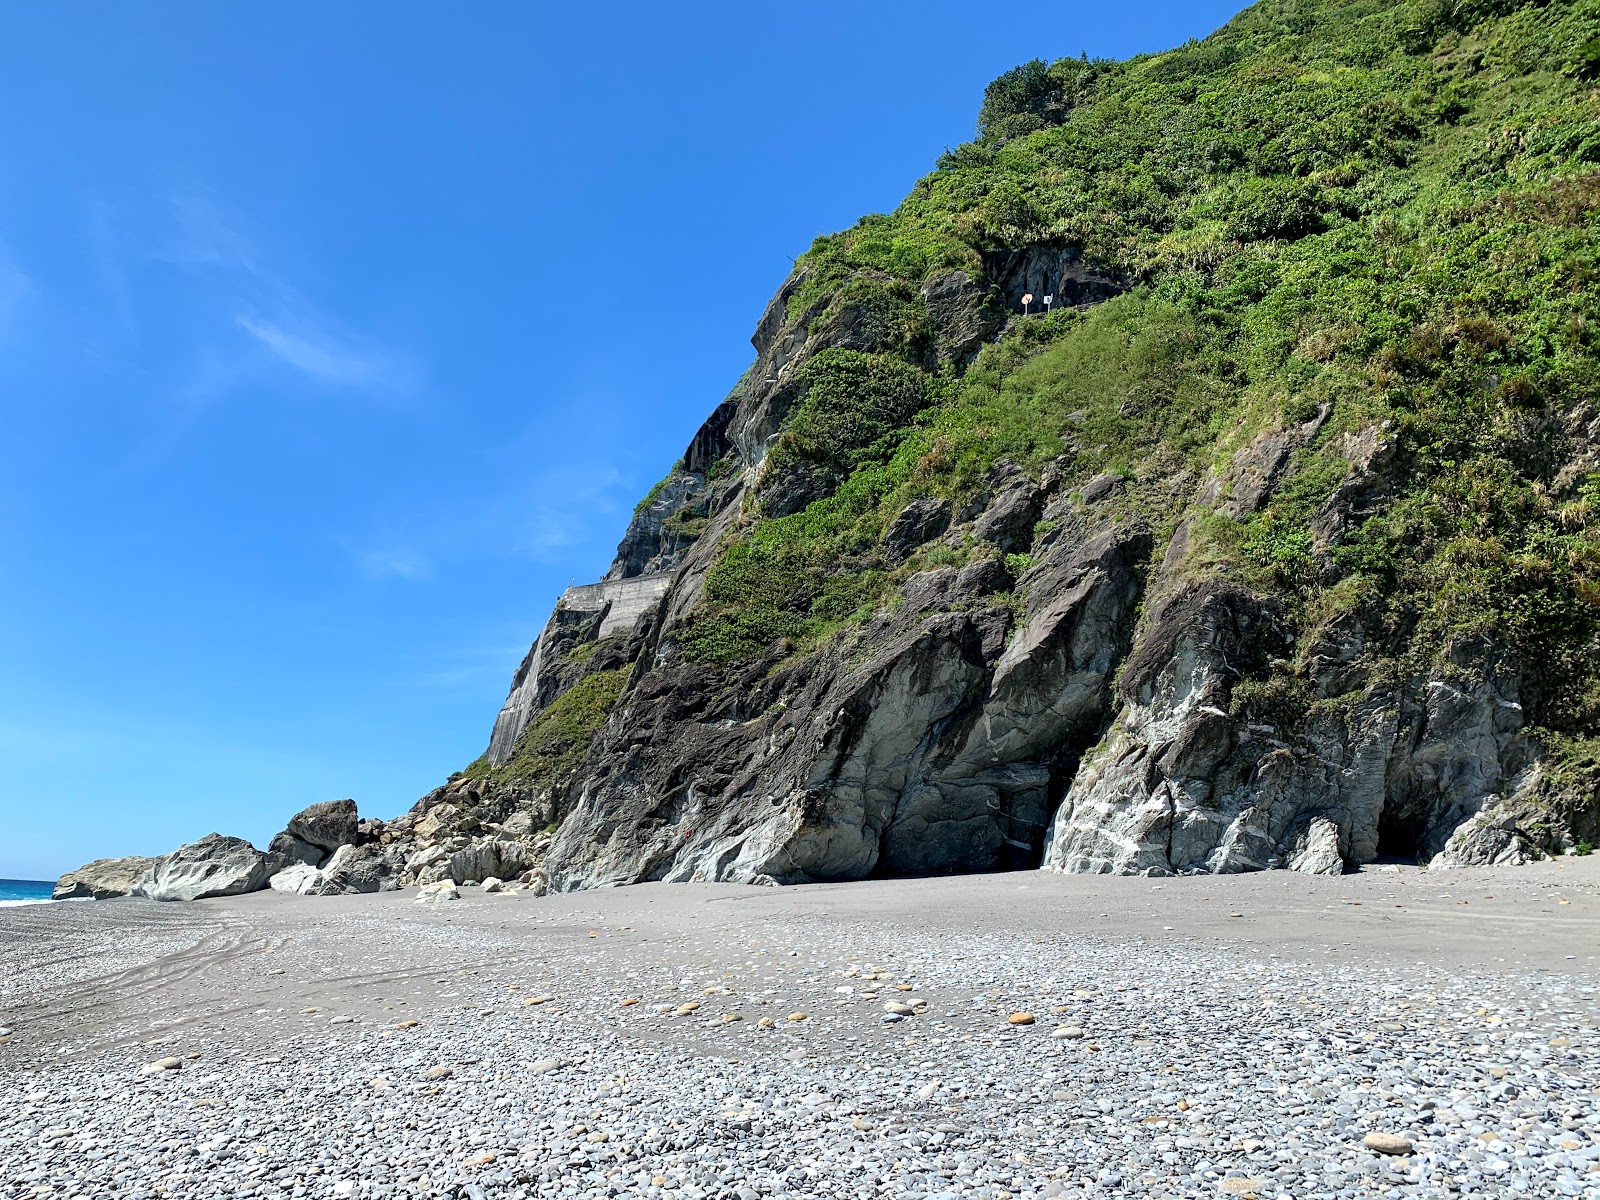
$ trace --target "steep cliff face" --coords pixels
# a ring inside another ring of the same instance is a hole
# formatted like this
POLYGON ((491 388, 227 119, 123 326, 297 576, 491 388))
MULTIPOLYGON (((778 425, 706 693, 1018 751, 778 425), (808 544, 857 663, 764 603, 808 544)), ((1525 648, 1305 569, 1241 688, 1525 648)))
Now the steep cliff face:
POLYGON ((1094 872, 1342 871, 1389 857, 1447 865, 1556 853, 1600 835, 1594 788, 1600 694, 1600 412, 1597 401, 1600 20, 1565 5, 1267 1, 1201 43, 1128 63, 1028 63, 988 89, 977 141, 948 154, 897 211, 815 244, 757 323, 754 364, 636 513, 604 582, 568 592, 518 672, 485 758, 420 805, 451 854, 492 839, 527 849, 517 863, 557 890, 661 879, 793 882, 1035 866, 1094 872))

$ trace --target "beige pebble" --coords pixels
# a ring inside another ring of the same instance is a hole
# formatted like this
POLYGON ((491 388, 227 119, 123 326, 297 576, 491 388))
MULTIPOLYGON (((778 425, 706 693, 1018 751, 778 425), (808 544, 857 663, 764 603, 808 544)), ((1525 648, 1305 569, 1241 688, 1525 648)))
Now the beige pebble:
POLYGON ((680 1005, 674 1010, 675 1015, 683 1016, 694 1012, 700 1008, 699 1002, 691 1001, 680 1005))
POLYGON ((528 998, 523 1001, 524 1006, 542 1005, 550 1002, 554 1000, 553 995, 542 995, 528 998))
POLYGON ((763 1029, 771 1029, 776 1027, 776 1021, 770 1017, 761 1017, 757 1024, 758 1028, 763 1029))
POLYGON ((497 1153, 490 1151, 486 1151, 466 1159, 464 1165, 471 1167, 489 1165, 497 1160, 497 1153))
POLYGON ((789 1014, 787 1018, 788 1022, 802 1022, 808 1019, 808 1014, 801 1012, 795 1012, 789 1014))
POLYGON ((1254 1178, 1235 1177, 1222 1180, 1219 1186, 1220 1191, 1226 1194, 1247 1197, 1252 1197, 1267 1187, 1268 1181, 1262 1178, 1254 1178))
POLYGON ((725 1022, 736 1022, 741 1021, 744 1019, 741 1013, 728 1013, 721 1018, 725 1022))
POLYGON ((312 1006, 310 1007, 306 1007, 299 1010, 300 1015, 309 1015, 319 1013, 323 1011, 322 1007, 312 1006))
POLYGON ((175 1057, 165 1057, 146 1064, 141 1068, 140 1074, 149 1076, 158 1075, 166 1072, 180 1069, 183 1064, 182 1059, 175 1057))
POLYGON ((376 1090, 384 1090, 391 1086, 390 1080, 382 1076, 373 1078, 369 1082, 369 1086, 376 1090))
POLYGON ((591 1143, 602 1143, 609 1142, 610 1138, 610 1134, 603 1131, 598 1131, 593 1133, 588 1134, 586 1140, 591 1143))
POLYGON ((917 1010, 914 1005, 901 1001, 888 1001, 883 1006, 885 1012, 904 1016, 915 1014, 917 1010))
POLYGON ((636 996, 623 999, 620 1003, 620 1007, 627 1007, 636 1005, 641 1002, 636 996))
POLYGON ((1035 1023, 1035 1018, 1033 1014, 1025 1012, 1014 1012, 1007 1019, 1009 1024, 1016 1026, 1027 1026, 1035 1023))
POLYGON ((1366 1148, 1380 1154, 1389 1155, 1409 1155, 1414 1150, 1413 1143, 1408 1139, 1399 1135, 1381 1132, 1371 1132, 1364 1137, 1363 1144, 1366 1148))
POLYGON ((399 1029, 408 1029, 418 1027, 420 1023, 417 1020, 410 1019, 400 1021, 395 1023, 394 1028, 399 1029))
POLYGON ((453 1074, 452 1069, 444 1066, 435 1066, 424 1072, 424 1078, 428 1080, 440 1080, 448 1078, 453 1074))

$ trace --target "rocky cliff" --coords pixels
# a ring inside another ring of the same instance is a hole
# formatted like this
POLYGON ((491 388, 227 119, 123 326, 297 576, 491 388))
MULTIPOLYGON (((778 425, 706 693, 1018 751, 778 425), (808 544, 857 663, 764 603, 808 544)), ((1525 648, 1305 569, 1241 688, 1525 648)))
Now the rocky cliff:
POLYGON ((756 323, 753 364, 636 512, 605 580, 566 593, 518 670, 485 755, 394 823, 366 823, 339 861, 301 864, 308 890, 510 876, 559 890, 663 879, 785 883, 1022 867, 1157 874, 1282 868, 1332 874, 1389 857, 1443 866, 1581 851, 1600 838, 1600 369, 1600 18, 1579 6, 1506 0, 1263 0, 1206 40, 1126 62, 1033 61, 990 85, 974 141, 947 153, 897 210, 815 243, 756 323))
POLYGON ((1555 4, 1265 4, 1198 45, 1129 63, 1030 63, 990 87, 977 141, 949 155, 897 212, 817 243, 757 323, 754 365, 633 521, 608 580, 659 580, 659 601, 597 639, 627 640, 625 681, 582 762, 557 781, 540 813, 559 823, 545 871, 557 890, 656 879, 790 882, 1032 866, 1095 872, 1344 871, 1385 857, 1450 865, 1556 853, 1594 839, 1595 482, 1594 215, 1600 207, 1592 18, 1555 4), (1513 97, 1519 88, 1575 106, 1563 116, 1513 97))

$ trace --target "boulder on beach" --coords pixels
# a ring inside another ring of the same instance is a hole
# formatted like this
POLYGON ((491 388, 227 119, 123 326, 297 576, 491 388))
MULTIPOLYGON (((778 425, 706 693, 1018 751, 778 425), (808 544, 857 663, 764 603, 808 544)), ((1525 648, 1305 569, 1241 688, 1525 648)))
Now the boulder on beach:
POLYGON ((129 895, 157 860, 150 857, 131 856, 96 860, 62 876, 55 886, 51 899, 58 900, 90 898, 103 899, 129 895))
POLYGON ((213 833, 154 861, 131 893, 160 901, 184 901, 243 894, 263 889, 275 873, 276 859, 258 850, 248 841, 213 833))
POLYGON ((399 853, 379 844, 370 843, 361 845, 349 844, 340 847, 321 869, 319 882, 309 890, 309 894, 324 895, 367 893, 395 890, 399 887, 399 874, 404 868, 404 861, 399 853))
POLYGON ((357 842, 359 823, 357 805, 351 798, 313 804, 292 817, 284 830, 273 837, 267 852, 278 856, 286 864, 301 863, 314 867, 324 866, 339 848, 357 842))
POLYGON ((317 868, 306 863, 296 862, 272 875, 268 882, 270 888, 281 893, 302 895, 310 894, 312 890, 322 879, 322 872, 317 868))

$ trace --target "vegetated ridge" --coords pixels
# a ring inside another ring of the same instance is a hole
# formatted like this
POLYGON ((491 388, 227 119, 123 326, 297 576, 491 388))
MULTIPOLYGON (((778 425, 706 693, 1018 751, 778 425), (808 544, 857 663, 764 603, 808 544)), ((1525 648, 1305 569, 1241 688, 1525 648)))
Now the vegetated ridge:
POLYGON ((636 511, 607 579, 567 593, 517 674, 488 752, 402 818, 364 834, 382 879, 471 878, 493 854, 555 890, 664 878, 791 882, 1033 866, 1111 872, 1342 871, 1388 856, 1449 866, 1587 849, 1600 831, 1600 388, 1600 6, 1493 0, 1262 0, 1206 39, 1124 62, 1072 58, 1025 63, 988 86, 975 139, 946 153, 897 208, 815 241, 758 322, 755 362, 636 511))

